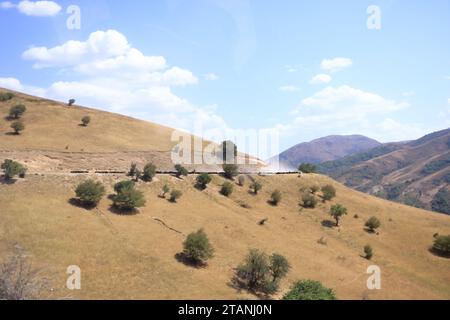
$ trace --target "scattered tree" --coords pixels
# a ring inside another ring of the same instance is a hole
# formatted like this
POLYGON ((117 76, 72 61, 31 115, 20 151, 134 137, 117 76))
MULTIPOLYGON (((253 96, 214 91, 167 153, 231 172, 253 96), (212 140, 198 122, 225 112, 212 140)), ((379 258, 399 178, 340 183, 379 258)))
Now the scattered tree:
POLYGON ((203 173, 199 175, 196 180, 197 187, 202 190, 206 189, 208 184, 212 181, 212 179, 210 175, 206 173, 203 173))
POLYGON ((10 127, 13 129, 15 134, 17 135, 21 134, 19 133, 25 129, 25 125, 20 121, 16 121, 12 123, 10 127))
POLYGON ((370 245, 366 245, 364 248, 365 257, 367 260, 371 260, 373 256, 373 250, 371 246, 370 245))
POLYGON ((6 180, 9 180, 13 178, 17 175, 21 176, 19 177, 24 177, 25 174, 27 169, 21 164, 15 161, 8 159, 7 159, 2 163, 1 167, 4 171, 4 176, 6 180))
POLYGON ((129 189, 130 188, 125 188, 113 196, 113 205, 117 208, 122 211, 132 211, 140 207, 144 207, 146 202, 144 196, 142 192, 133 188, 129 189))
POLYGON ((440 255, 445 256, 450 256, 450 235, 445 236, 437 235, 439 234, 435 235, 434 243, 432 248, 433 250, 434 251, 440 255))
POLYGON ((176 203, 178 199, 182 196, 182 192, 179 190, 175 190, 177 189, 173 190, 172 191, 170 195, 170 202, 176 203))
POLYGON ((148 182, 152 181, 156 174, 156 167, 154 164, 150 163, 146 165, 145 166, 143 170, 142 179, 143 180, 147 182, 148 182))
POLYGON ((213 247, 212 247, 206 234, 202 229, 201 229, 196 232, 189 234, 183 244, 183 248, 184 248, 183 252, 185 257, 189 259, 195 263, 200 265, 202 264, 206 264, 206 261, 213 257, 214 251, 213 247))
POLYGON ((255 249, 251 249, 242 265, 237 267, 236 272, 235 279, 240 282, 241 285, 254 292, 261 292, 265 294, 274 294, 278 289, 280 279, 286 275, 290 268, 288 261, 282 256, 278 254, 274 254, 269 258, 265 253, 255 249))
POLYGON ((271 195, 271 199, 270 202, 275 206, 277 206, 281 200, 282 199, 282 195, 280 191, 278 190, 274 190, 271 195))
POLYGON ((227 179, 231 179, 231 180, 239 174, 238 170, 238 166, 234 164, 225 164, 221 167, 223 167, 224 175, 227 179))
POLYGON ((322 300, 336 300, 335 294, 333 290, 325 287, 318 281, 308 280, 303 280, 296 282, 288 293, 284 295, 283 300, 307 300, 311 301, 311 300, 315 301, 322 300))
POLYGON ((179 164, 177 164, 176 166, 175 164, 175 170, 177 171, 176 175, 178 179, 179 178, 182 176, 188 176, 188 170, 179 164))
POLYGON ((239 186, 242 186, 240 187, 244 186, 245 182, 245 177, 242 175, 238 177, 238 180, 239 186))
POLYGON ((76 100, 75 99, 71 99, 68 101, 68 105, 71 106, 74 104, 75 104, 76 100))
POLYGON ((166 194, 170 192, 170 189, 168 185, 166 183, 162 188, 161 197, 164 198, 165 198, 166 194))
POLYGON ((255 181, 253 182, 252 182, 250 186, 250 189, 256 196, 258 193, 262 188, 262 184, 260 182, 256 181, 255 181))
POLYGON ((233 191, 234 187, 232 183, 228 182, 224 182, 220 191, 221 194, 227 197, 231 195, 233 191))
POLYGON ((326 185, 322 187, 323 199, 325 201, 329 201, 335 197, 336 197, 336 190, 334 186, 330 185, 326 185))
MULTIPOLYGON (((6 92, 4 93, 0 93, 0 102, 3 102, 8 101, 14 98, 14 94, 10 92, 6 92)), ((0 299, 1 301, 1 297, 0 299)))
POLYGON ((116 193, 119 193, 123 191, 123 190, 130 189, 134 189, 135 187, 135 182, 130 180, 123 180, 125 181, 121 181, 115 184, 114 189, 116 193))
POLYGON ((368 229, 371 232, 375 232, 376 228, 377 230, 381 225, 381 223, 379 219, 373 216, 366 221, 365 225, 368 229))
POLYGON ((83 126, 87 127, 91 121, 91 120, 90 116, 84 116, 81 120, 83 126))
POLYGON ((78 185, 75 191, 76 195, 84 206, 95 206, 99 203, 101 199, 105 194, 105 188, 101 182, 97 182, 91 179, 88 179, 78 185))
POLYGON ((302 197, 302 206, 305 208, 315 208, 317 204, 317 200, 315 196, 311 194, 307 193, 304 193, 302 197))
POLYGON ((10 108, 9 115, 11 118, 18 119, 26 112, 26 108, 24 105, 20 104, 18 105, 16 105, 10 108))
POLYGON ((340 204, 335 204, 337 205, 333 205, 330 210, 330 215, 335 219, 337 228, 339 226, 339 222, 342 216, 343 216, 347 214, 347 208, 346 208, 340 204))
POLYGON ((298 168, 299 172, 304 173, 316 173, 317 169, 316 165, 309 163, 301 163, 298 168))

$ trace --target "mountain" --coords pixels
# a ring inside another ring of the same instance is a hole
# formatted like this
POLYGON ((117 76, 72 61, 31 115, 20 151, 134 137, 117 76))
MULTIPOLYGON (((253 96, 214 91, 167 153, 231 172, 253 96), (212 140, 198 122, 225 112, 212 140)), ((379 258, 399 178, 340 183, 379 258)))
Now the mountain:
POLYGON ((297 168, 300 163, 312 163, 316 164, 341 158, 351 154, 369 150, 382 144, 377 141, 360 135, 352 135, 344 136, 334 135, 317 139, 310 142, 301 143, 285 151, 279 155, 279 160, 282 165, 293 169, 297 168))
POLYGON ((355 189, 391 200, 402 202, 406 204, 450 214, 450 199, 449 195, 450 171, 450 128, 424 136, 417 140, 404 143, 393 143, 380 146, 365 152, 352 155, 334 161, 322 163, 320 167, 320 171, 355 189))

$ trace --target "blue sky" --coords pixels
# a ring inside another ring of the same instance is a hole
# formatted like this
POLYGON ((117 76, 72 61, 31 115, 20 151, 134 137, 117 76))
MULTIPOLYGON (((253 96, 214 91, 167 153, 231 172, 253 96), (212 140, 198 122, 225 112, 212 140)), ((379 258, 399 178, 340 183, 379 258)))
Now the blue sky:
POLYGON ((38 2, 16 0, 0 4, 0 35, 3 40, 0 52, 0 86, 65 101, 73 97, 81 104, 121 113, 192 131, 198 128, 241 129, 277 128, 280 134, 280 146, 283 150, 297 143, 332 134, 363 134, 384 142, 418 138, 424 134, 450 126, 450 1, 386 1, 254 1, 220 0, 114 1, 110 0, 38 2), (66 22, 70 15, 65 12, 70 5, 77 5, 81 11, 81 29, 67 29, 66 22), (381 13, 381 28, 374 30, 367 27, 369 5, 377 5, 381 13))

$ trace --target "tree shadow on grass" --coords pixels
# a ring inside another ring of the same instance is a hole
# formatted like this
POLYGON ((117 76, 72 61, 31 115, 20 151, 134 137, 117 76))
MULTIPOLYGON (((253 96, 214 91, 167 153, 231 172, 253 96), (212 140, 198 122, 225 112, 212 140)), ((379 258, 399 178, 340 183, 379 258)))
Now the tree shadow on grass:
POLYGON ((328 220, 323 220, 321 223, 322 226, 328 228, 332 228, 336 227, 336 223, 334 221, 328 220))
POLYGON ((237 291, 237 293, 247 292, 257 297, 258 299, 263 300, 269 300, 271 299, 270 295, 260 292, 260 291, 249 288, 248 287, 247 283, 240 278, 235 274, 232 278, 227 284, 227 286, 237 291))
POLYGON ((72 199, 69 199, 68 203, 76 207, 90 211, 97 207, 96 206, 95 204, 87 204, 83 203, 80 199, 74 198, 70 198, 72 199))
POLYGON ((186 254, 182 252, 175 254, 174 258, 179 262, 189 267, 191 267, 197 269, 203 269, 207 267, 207 263, 201 263, 190 258, 186 256, 186 254))
POLYGON ((111 205, 108 210, 112 213, 117 215, 124 216, 131 216, 139 214, 139 210, 135 208, 133 209, 125 209, 119 208, 113 205, 111 205))
POLYGON ((430 247, 428 251, 432 254, 436 256, 441 258, 450 259, 450 253, 446 253, 433 247, 430 247))
POLYGON ((20 134, 21 133, 11 132, 6 132, 5 135, 10 136, 19 136, 20 134))
POLYGON ((0 180, 0 184, 3 185, 11 185, 16 183, 17 179, 7 179, 3 176, 0 180))

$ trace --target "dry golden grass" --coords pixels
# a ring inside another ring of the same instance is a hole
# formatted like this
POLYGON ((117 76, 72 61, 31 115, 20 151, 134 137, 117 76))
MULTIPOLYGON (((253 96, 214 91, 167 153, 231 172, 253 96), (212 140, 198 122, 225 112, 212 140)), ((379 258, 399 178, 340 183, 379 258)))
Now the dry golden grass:
MULTIPOLYGON (((42 293, 45 298, 66 297, 88 299, 239 299, 254 298, 249 293, 237 291, 228 285, 235 269, 251 247, 286 255, 293 268, 283 282, 278 299, 296 279, 316 279, 335 289, 339 299, 450 299, 450 260, 433 255, 428 250, 432 242, 434 233, 450 234, 450 217, 384 201, 349 189, 327 178, 319 175, 253 177, 263 182, 263 189, 257 197, 248 192, 248 179, 245 187, 236 186, 230 198, 219 195, 219 188, 225 179, 216 175, 208 189, 202 192, 193 188, 194 175, 182 180, 169 176, 160 176, 152 183, 140 183, 137 187, 145 193, 147 204, 137 215, 125 216, 112 213, 109 209, 111 201, 106 198, 102 200, 97 210, 88 211, 74 206, 67 201, 74 196, 73 188, 86 176, 30 176, 11 185, 0 185, 0 256, 5 257, 18 245, 28 253, 34 265, 43 268, 52 281, 54 291, 42 293), (204 227, 215 249, 215 256, 204 269, 196 269, 185 265, 176 260, 175 255, 182 250, 182 242, 187 234, 204 227), (337 189, 337 198, 329 203, 320 203, 318 208, 299 210, 300 187, 333 183, 337 189), (322 221, 329 220, 328 210, 332 203, 342 203, 350 210, 339 229, 322 226, 322 221), (79 265, 82 270, 82 291, 65 290, 66 269, 70 265, 79 265), (369 291, 366 287, 366 268, 372 264, 380 265, 382 272, 382 290, 369 291), (183 191, 183 196, 176 205, 158 197, 164 183, 183 191), (365 220, 376 215, 382 222, 379 235, 366 233, 363 229, 365 220), (274 207, 267 203, 273 189, 280 189, 284 196, 279 206, 274 207), (375 254, 370 262, 361 257, 365 244, 371 244, 375 254), (159 219, 182 234, 169 230, 154 218, 159 219), (323 236, 329 243, 325 246, 316 242, 323 236), (269 218, 265 226, 258 225, 259 220, 269 218), (251 208, 242 208, 244 203, 251 208)), ((111 194, 113 184, 124 177, 94 177, 103 181, 111 194)))

